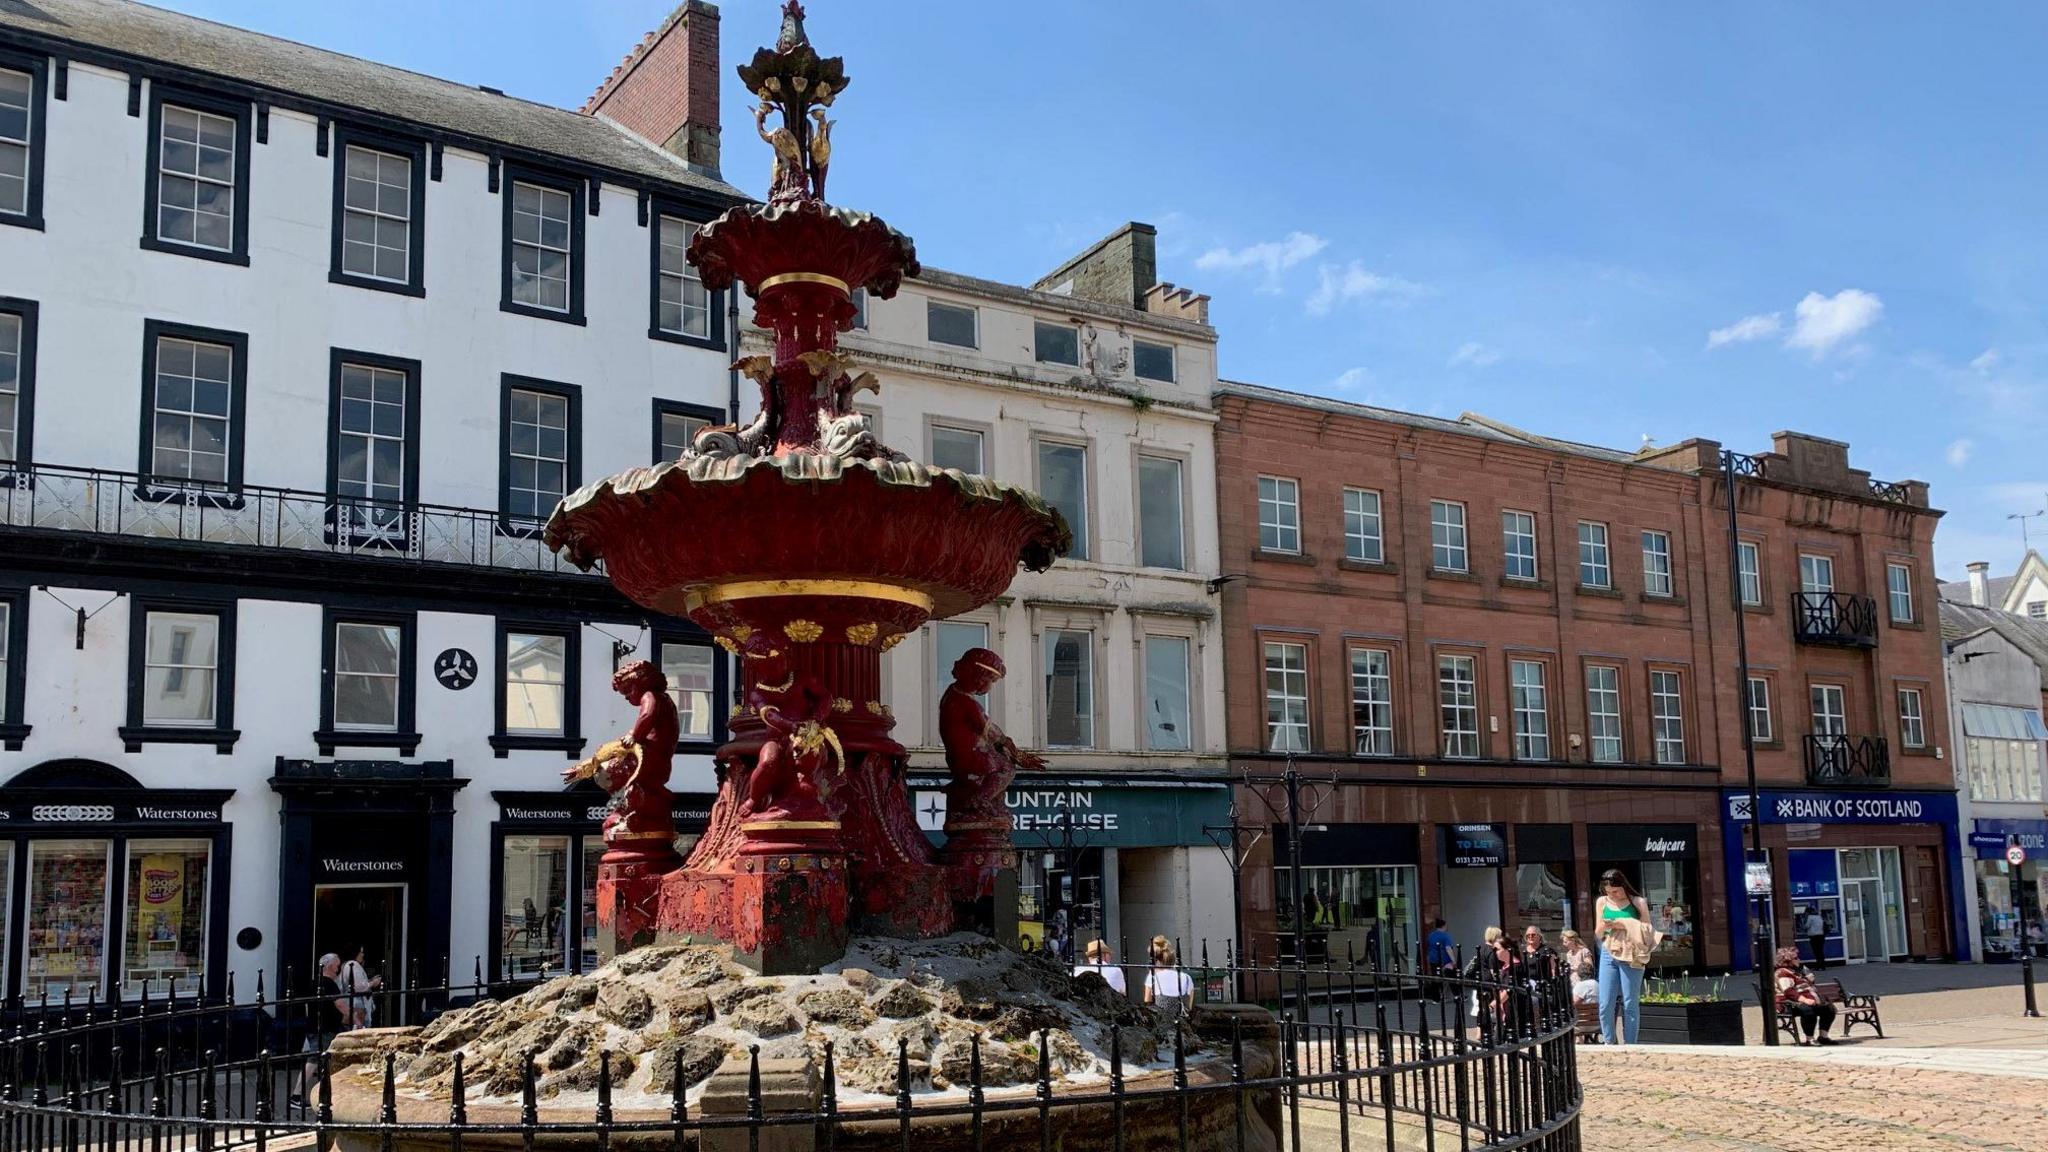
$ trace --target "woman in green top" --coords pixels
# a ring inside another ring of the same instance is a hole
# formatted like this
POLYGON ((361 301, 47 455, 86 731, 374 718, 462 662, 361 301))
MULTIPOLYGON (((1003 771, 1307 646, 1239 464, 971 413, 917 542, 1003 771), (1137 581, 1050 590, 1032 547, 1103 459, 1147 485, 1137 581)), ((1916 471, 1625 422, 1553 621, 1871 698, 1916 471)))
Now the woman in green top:
POLYGON ((1598 967, 1598 996, 1602 1043, 1610 1045, 1617 1043, 1615 1019, 1616 1000, 1621 1001, 1621 1041, 1632 1045, 1637 1042, 1640 1023, 1640 997, 1645 970, 1617 959, 1608 948, 1608 925, 1614 921, 1634 919, 1649 924, 1650 908, 1623 872, 1611 868, 1601 876, 1602 895, 1595 903, 1601 925, 1598 967))

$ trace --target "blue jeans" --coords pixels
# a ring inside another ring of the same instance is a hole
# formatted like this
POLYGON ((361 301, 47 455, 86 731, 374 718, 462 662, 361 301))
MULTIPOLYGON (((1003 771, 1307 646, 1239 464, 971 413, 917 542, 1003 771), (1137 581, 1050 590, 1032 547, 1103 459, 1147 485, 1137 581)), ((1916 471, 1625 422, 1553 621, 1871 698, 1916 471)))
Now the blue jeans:
POLYGON ((1640 1022, 1640 999, 1644 970, 1619 962, 1603 946, 1599 949, 1598 968, 1598 997, 1602 1044, 1616 1044, 1615 1003, 1617 997, 1621 1000, 1622 1034, 1625 1043, 1634 1044, 1638 1041, 1640 1022))

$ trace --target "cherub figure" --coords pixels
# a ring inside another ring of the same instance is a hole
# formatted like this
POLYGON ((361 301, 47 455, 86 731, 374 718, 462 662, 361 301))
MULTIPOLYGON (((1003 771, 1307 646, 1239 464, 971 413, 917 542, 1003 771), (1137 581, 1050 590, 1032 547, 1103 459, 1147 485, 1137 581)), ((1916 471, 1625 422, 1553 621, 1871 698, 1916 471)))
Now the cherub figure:
POLYGON ((836 733, 827 722, 832 714, 831 699, 815 677, 797 674, 786 656, 773 648, 749 655, 747 671, 751 679, 747 700, 768 730, 747 783, 740 814, 742 820, 821 821, 836 819, 836 810, 831 802, 832 782, 845 771, 845 754, 836 733))
POLYGON ((602 826, 606 846, 621 848, 642 840, 665 851, 672 850, 673 827, 672 798, 668 788, 680 727, 675 701, 668 695, 666 676, 650 662, 641 659, 616 670, 611 686, 639 709, 634 724, 625 736, 602 744, 593 755, 561 773, 567 783, 590 778, 612 795, 610 810, 602 826))
POLYGON ((951 777, 948 788, 948 828, 994 823, 1006 828, 1010 820, 1002 799, 1017 771, 1043 769, 1043 759, 1018 747, 987 714, 975 697, 986 694, 1006 672, 1002 659, 986 647, 965 651, 952 668, 953 681, 943 694, 940 705, 940 732, 951 777))

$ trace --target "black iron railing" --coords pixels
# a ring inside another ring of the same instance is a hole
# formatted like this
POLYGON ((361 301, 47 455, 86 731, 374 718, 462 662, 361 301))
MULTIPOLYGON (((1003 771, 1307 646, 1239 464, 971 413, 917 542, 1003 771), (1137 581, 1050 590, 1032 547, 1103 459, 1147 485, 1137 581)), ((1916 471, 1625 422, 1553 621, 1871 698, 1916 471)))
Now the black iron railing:
MULTIPOLYGON (((1581 1102, 1570 991, 1555 962, 1505 977, 1423 979, 1351 965, 1322 967, 1323 999, 1278 1010, 1219 1004, 1234 989, 1298 987, 1297 972, 1237 963, 1196 978, 1194 1003, 1181 1022, 1105 1028, 1100 1047, 1108 1071, 1081 1082, 1056 1082, 1051 1065, 1052 1035, 1034 1035, 1035 1075, 986 1076, 983 1054, 997 1042, 975 1035, 968 1069, 943 1095, 920 1090, 905 1038, 895 1046, 895 1088, 845 1084, 831 1042, 811 1046, 816 1093, 797 1105, 764 1087, 760 1046, 738 1053, 697 1092, 678 1075, 658 1108, 618 1101, 611 1054, 599 1058, 592 1104, 542 1096, 548 1072, 527 1052, 512 1087, 487 1097, 457 1059, 445 1095, 425 1110, 392 1053, 409 1048, 404 1033, 373 1033, 330 1052, 308 1043, 323 996, 305 993, 249 1000, 190 998, 48 1005, 18 1015, 0 1045, 0 1148, 134 1152, 139 1149, 263 1150, 274 1141, 305 1147, 447 1146, 671 1149, 757 1146, 773 1133, 801 1132, 816 1149, 945 1147, 1221 1150, 1286 1146, 1349 1149, 1408 1147, 1577 1152, 1581 1102), (1154 1054, 1142 1067, 1127 1042, 1154 1054)), ((405 1024, 488 993, 480 977, 471 985, 402 986, 379 994, 380 1011, 405 1024)), ((1126 980, 1136 990, 1148 969, 1133 966, 1126 980)))
POLYGON ((1875 480, 1870 480, 1869 485, 1869 492, 1872 497, 1883 502, 1907 505, 1912 503, 1911 490, 1908 484, 1875 480))
POLYGON ((1872 597, 1836 592, 1795 592, 1792 599, 1795 637, 1800 643, 1857 647, 1874 647, 1877 642, 1877 607, 1872 597))
POLYGON ((1804 737, 1805 764, 1807 783, 1818 786, 1877 787, 1889 786, 1891 781, 1888 742, 1884 737, 1810 734, 1804 737))
POLYGON ((542 545, 540 521, 482 509, 371 499, 249 484, 215 485, 115 471, 35 465, 0 472, 0 527, 87 533, 120 537, 376 557, 415 562, 584 575, 542 545))

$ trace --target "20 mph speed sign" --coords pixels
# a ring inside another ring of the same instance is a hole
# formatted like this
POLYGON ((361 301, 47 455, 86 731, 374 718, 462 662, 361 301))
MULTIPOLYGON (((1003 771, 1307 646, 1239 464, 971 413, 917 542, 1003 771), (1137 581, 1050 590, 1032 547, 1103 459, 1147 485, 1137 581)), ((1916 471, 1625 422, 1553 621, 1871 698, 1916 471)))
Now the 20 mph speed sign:
POLYGON ((2005 856, 2008 864, 2014 867, 2020 867, 2026 860, 2026 852, 2023 846, 2016 842, 2008 846, 2005 856))

